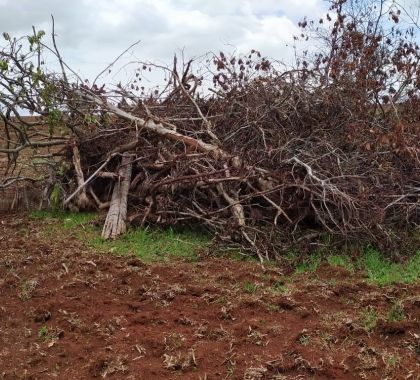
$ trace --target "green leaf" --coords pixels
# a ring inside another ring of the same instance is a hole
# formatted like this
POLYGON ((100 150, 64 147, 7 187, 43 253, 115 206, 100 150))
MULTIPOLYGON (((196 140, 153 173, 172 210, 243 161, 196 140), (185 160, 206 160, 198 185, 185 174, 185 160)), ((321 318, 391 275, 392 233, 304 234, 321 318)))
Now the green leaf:
POLYGON ((8 69, 8 63, 6 61, 0 60, 0 71, 7 71, 8 69))

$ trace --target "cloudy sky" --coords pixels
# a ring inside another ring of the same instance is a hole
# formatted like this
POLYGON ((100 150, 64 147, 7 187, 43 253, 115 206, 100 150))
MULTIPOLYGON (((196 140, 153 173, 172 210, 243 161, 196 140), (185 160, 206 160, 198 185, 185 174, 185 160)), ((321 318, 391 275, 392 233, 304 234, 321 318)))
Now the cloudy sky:
POLYGON ((285 45, 292 43, 292 36, 298 32, 297 23, 305 16, 316 18, 321 15, 326 5, 322 0, 76 0, 69 1, 54 0, 0 0, 0 33, 5 31, 14 36, 24 35, 31 32, 32 25, 49 33, 51 29, 51 14, 54 15, 60 50, 68 64, 85 77, 91 78, 110 62, 134 41, 141 40, 140 44, 130 53, 126 55, 125 60, 140 60, 170 63, 174 53, 183 49, 186 57, 200 56, 210 51, 231 51, 246 52, 253 48, 272 58, 290 60, 292 56, 292 50, 285 45))

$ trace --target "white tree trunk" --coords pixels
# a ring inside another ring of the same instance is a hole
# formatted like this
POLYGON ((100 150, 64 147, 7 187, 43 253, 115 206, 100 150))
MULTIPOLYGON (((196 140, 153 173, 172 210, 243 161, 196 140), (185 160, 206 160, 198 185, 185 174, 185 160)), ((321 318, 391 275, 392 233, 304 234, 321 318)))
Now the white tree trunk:
POLYGON ((127 198, 131 180, 132 166, 131 157, 129 153, 124 153, 122 159, 118 172, 119 180, 115 183, 110 206, 102 233, 102 239, 113 239, 126 231, 127 203, 127 198))

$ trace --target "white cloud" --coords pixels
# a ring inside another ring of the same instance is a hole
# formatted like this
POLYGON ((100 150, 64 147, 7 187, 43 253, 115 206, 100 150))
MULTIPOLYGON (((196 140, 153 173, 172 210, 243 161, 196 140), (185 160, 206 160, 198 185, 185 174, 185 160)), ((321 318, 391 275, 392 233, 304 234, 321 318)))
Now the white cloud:
POLYGON ((209 51, 234 50, 245 52, 253 48, 272 58, 289 60, 292 52, 285 46, 292 41, 292 36, 298 32, 297 22, 306 15, 311 18, 317 18, 322 12, 325 5, 322 0, 176 0, 78 0, 68 1, 46 0, 36 2, 32 0, 0 0, 0 32, 6 31, 14 35, 30 33, 32 24, 49 32, 51 28, 50 14, 54 14, 60 49, 67 62, 86 77, 91 78, 128 46, 139 38, 142 42, 126 57, 126 61, 137 59, 170 63, 173 53, 183 48, 185 56, 199 56, 209 51))

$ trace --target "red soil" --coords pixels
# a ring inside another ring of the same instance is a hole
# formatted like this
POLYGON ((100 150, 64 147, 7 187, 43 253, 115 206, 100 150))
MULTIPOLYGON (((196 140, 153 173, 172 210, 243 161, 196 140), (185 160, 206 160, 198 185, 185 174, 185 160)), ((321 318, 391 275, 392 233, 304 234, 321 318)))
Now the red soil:
POLYGON ((228 259, 202 258, 195 263, 175 262, 163 264, 145 264, 136 259, 95 253, 76 240, 69 232, 50 240, 42 232, 47 222, 35 221, 23 216, 0 216, 0 379, 89 379, 100 378, 125 379, 417 379, 420 372, 420 285, 377 287, 366 283, 363 278, 349 275, 345 270, 323 266, 314 274, 289 277, 282 275, 282 268, 269 266, 265 272, 255 263, 236 262, 228 259), (398 300, 403 308, 404 319, 399 322, 389 321, 389 311, 398 300), (375 315, 379 318, 369 325, 369 315, 375 315))

